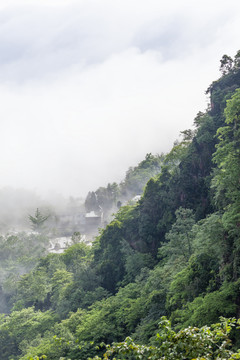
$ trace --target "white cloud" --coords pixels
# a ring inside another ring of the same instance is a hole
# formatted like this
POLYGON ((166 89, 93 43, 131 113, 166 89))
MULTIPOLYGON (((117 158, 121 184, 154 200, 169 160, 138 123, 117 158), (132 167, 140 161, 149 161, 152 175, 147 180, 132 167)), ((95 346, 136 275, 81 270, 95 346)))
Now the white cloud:
POLYGON ((43 1, 3 2, 0 17, 0 50, 3 55, 0 61, 0 96, 1 100, 0 115, 1 136, 0 147, 2 158, 0 186, 8 186, 36 188, 42 191, 52 188, 67 195, 83 194, 109 182, 122 179, 127 168, 141 160, 147 152, 158 153, 169 150, 180 131, 190 127, 197 112, 206 108, 206 99, 204 92, 210 83, 218 77, 218 61, 224 53, 235 54, 238 49, 239 19, 237 10, 240 6, 233 0, 226 4, 214 2, 184 1, 109 1, 43 1))

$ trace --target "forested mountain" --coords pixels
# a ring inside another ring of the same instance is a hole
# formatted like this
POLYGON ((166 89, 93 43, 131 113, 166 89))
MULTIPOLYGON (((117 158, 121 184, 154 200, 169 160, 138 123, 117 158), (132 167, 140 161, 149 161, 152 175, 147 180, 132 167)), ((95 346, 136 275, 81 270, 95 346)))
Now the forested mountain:
POLYGON ((240 347, 238 330, 240 309, 240 51, 233 60, 225 54, 221 61, 222 77, 211 84, 207 91, 210 97, 209 109, 205 112, 199 112, 194 120, 194 129, 182 131, 183 139, 175 144, 171 151, 161 158, 159 173, 149 180, 139 202, 120 207, 113 221, 102 230, 90 248, 82 242, 74 245, 61 254, 50 254, 40 259, 32 270, 16 281, 14 290, 9 293, 8 303, 12 305, 9 314, 2 314, 0 328, 1 360, 59 359, 72 360, 93 358, 118 359, 240 359, 240 354, 236 349, 240 347), (232 318, 225 320, 219 317, 232 318))
POLYGON ((105 223, 108 223, 111 218, 112 220, 112 213, 115 213, 119 207, 126 203, 136 196, 141 195, 148 180, 152 177, 160 173, 164 159, 164 155, 152 155, 150 152, 136 167, 130 167, 126 173, 124 180, 119 184, 115 183, 110 183, 105 187, 100 187, 95 191, 90 191, 85 200, 85 208, 87 212, 93 211, 97 213, 102 213, 105 223))

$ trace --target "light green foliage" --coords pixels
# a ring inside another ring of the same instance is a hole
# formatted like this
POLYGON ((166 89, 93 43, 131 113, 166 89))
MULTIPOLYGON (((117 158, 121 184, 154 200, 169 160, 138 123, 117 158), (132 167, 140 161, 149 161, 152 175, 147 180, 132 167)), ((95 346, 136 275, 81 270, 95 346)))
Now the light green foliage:
POLYGON ((100 286, 100 281, 92 264, 92 248, 83 243, 79 243, 72 246, 61 255, 61 258, 66 266, 68 272, 72 274, 72 281, 68 283, 64 287, 64 291, 62 291, 61 300, 57 302, 58 306, 58 310, 60 314, 66 314, 70 311, 76 311, 79 307, 86 308, 96 301, 106 297, 108 292, 100 286))
POLYGON ((216 192, 215 199, 219 207, 225 211, 222 218, 224 228, 228 235, 229 257, 227 261, 231 260, 233 265, 233 276, 236 280, 240 273, 239 258, 240 218, 240 146, 240 89, 237 89, 232 98, 227 101, 227 105, 225 110, 226 122, 226 126, 219 129, 217 133, 218 134, 219 142, 216 153, 214 155, 214 160, 218 167, 214 177, 212 185, 216 192), (230 250, 234 256, 233 261, 230 257, 230 250), (233 240, 233 248, 231 243, 233 240))
POLYGON ((73 274, 64 269, 59 269, 55 271, 51 280, 52 284, 51 294, 52 294, 50 299, 53 308, 57 309, 58 314, 59 313, 63 312, 63 309, 61 309, 62 302, 65 294, 66 289, 71 283, 72 285, 73 274))
MULTIPOLYGON (((222 271, 219 273, 220 266, 223 260, 223 256, 225 255, 224 238, 224 231, 220 214, 215 213, 205 219, 200 221, 192 227, 191 233, 192 241, 192 248, 193 254, 187 263, 182 263, 183 268, 180 272, 173 274, 172 278, 169 278, 170 282, 167 295, 167 308, 172 314, 171 318, 174 319, 174 323, 183 322, 183 317, 180 321, 177 314, 182 313, 186 313, 189 319, 191 316, 191 312, 189 313, 185 310, 185 306, 201 294, 204 296, 207 292, 218 290, 220 288, 222 279, 224 279, 225 275, 222 271), (182 309, 181 311, 175 309, 182 309)), ((220 307, 220 312, 215 313, 214 317, 212 318, 205 316, 204 317, 198 316, 208 323, 218 320, 216 319, 223 313, 223 307, 220 307)), ((194 320, 191 320, 190 324, 195 324, 194 320)), ((231 312, 231 316, 236 314, 231 312)), ((196 322, 198 317, 194 317, 196 322)), ((176 243, 176 247, 178 250, 178 246, 176 243)), ((174 265, 176 268, 176 260, 174 265)), ((179 257, 176 258, 179 262, 179 257)), ((230 311, 229 306, 227 311, 230 311)))
POLYGON ((103 289, 99 286, 100 282, 94 270, 91 265, 91 248, 83 243, 79 243, 72 246, 60 255, 54 254, 50 254, 45 258, 41 259, 39 265, 32 271, 21 278, 17 285, 17 294, 15 298, 14 309, 20 309, 25 306, 30 306, 34 305, 36 309, 52 309, 56 311, 62 319, 71 311, 76 311, 79 306, 86 307, 94 302, 107 296, 107 291, 103 289))
POLYGON ((141 292, 141 286, 138 282, 134 284, 129 284, 125 287, 119 290, 116 296, 111 297, 95 304, 90 311, 83 316, 77 330, 77 335, 80 340, 89 341, 93 340, 94 342, 99 343, 103 341, 111 342, 117 339, 120 339, 130 332, 134 330, 136 324, 145 310, 144 307, 139 308, 135 306, 137 299, 141 292))
POLYGON ((30 306, 34 305, 37 308, 41 308, 44 306, 44 302, 46 301, 49 294, 51 293, 52 287, 51 283, 49 281, 48 275, 45 267, 40 267, 33 271, 28 274, 24 275, 18 285, 17 292, 17 298, 22 299, 15 303, 15 308, 18 309, 24 306, 30 306))
POLYGON ((221 261, 223 255, 224 249, 224 230, 222 220, 222 215, 219 213, 213 213, 204 219, 200 221, 193 227, 192 231, 194 236, 193 245, 194 253, 197 254, 205 253, 210 254, 220 261, 221 261))
POLYGON ((93 349, 94 349, 93 342, 88 342, 80 341, 75 337, 76 329, 80 322, 82 317, 86 313, 82 310, 78 310, 76 313, 70 314, 69 318, 60 322, 61 323, 56 323, 54 327, 44 334, 44 336, 33 341, 25 348, 24 355, 19 358, 22 360, 28 360, 37 356, 40 358, 44 355, 48 359, 52 360, 67 359, 76 359, 81 358, 85 359, 92 354, 94 354, 93 349))
MULTIPOLYGON (((180 134, 183 140, 179 141, 177 139, 174 143, 172 148, 169 153, 166 154, 164 158, 163 164, 169 166, 171 169, 171 171, 178 171, 178 167, 180 163, 186 156, 188 152, 188 147, 192 140, 196 132, 195 130, 188 129, 186 130, 181 132, 180 134)), ((199 112, 198 114, 198 118, 200 118, 203 114, 199 112)))
POLYGON ((222 191, 224 192, 225 204, 232 202, 240 202, 239 187, 240 165, 240 88, 235 93, 232 98, 227 101, 227 106, 225 110, 226 122, 227 126, 219 128, 217 133, 219 140, 216 153, 214 155, 214 160, 218 166, 218 170, 214 178, 213 185, 216 190, 216 197, 217 201, 222 191))
POLYGON ((45 312, 43 313, 40 311, 35 312, 33 308, 27 308, 20 311, 15 311, 11 313, 12 314, 1 319, 0 328, 0 340, 1 356, 1 360, 6 360, 10 358, 10 356, 15 356, 20 354, 22 349, 26 348, 28 343, 35 339, 39 335, 43 335, 45 331, 54 324, 56 320, 54 316, 51 312, 45 312))
POLYGON ((193 211, 189 209, 185 209, 180 207, 176 212, 176 221, 173 225, 171 229, 166 235, 165 237, 168 242, 164 243, 159 249, 159 257, 166 257, 169 262, 174 262, 177 266, 176 261, 181 262, 185 264, 189 259, 193 252, 193 244, 192 246, 193 237, 192 228, 195 223, 193 211))
POLYGON ((212 291, 211 286, 215 279, 218 268, 218 264, 215 258, 208 254, 201 254, 192 256, 187 266, 181 271, 175 275, 170 285, 168 293, 168 300, 167 305, 168 309, 172 311, 177 308, 180 308, 186 304, 186 302, 191 301, 200 294, 205 293, 208 289, 212 291))
POLYGON ((81 263, 87 263, 90 261, 92 252, 90 247, 82 242, 75 244, 67 249, 60 257, 67 267, 67 269, 73 272, 73 273, 77 273, 79 267, 81 263))
POLYGON ((39 264, 33 270, 26 274, 21 277, 16 285, 16 291, 14 308, 18 310, 24 307, 33 306, 37 309, 41 310, 50 308, 50 297, 52 293, 52 279, 54 274, 58 269, 62 269, 65 267, 64 263, 60 261, 60 256, 56 254, 49 254, 48 256, 39 260, 39 264))
POLYGON ((81 321, 77 329, 77 337, 82 341, 93 341, 99 344, 101 341, 108 342, 119 340, 132 333, 134 337, 148 340, 152 335, 152 331, 156 329, 157 324, 159 317, 165 314, 165 290, 162 284, 164 274, 160 271, 155 270, 149 271, 144 267, 134 283, 131 283, 122 288, 120 288, 116 295, 97 303, 89 309, 89 311, 82 315, 81 321))
POLYGON ((174 143, 173 147, 170 152, 166 155, 164 162, 164 164, 170 166, 170 167, 172 171, 174 170, 176 171, 178 166, 182 159, 186 156, 189 142, 188 144, 184 141, 179 142, 177 139, 174 143))
POLYGON ((6 267, 11 266, 18 266, 15 264, 20 264, 28 270, 30 268, 35 264, 37 259, 46 254, 46 247, 48 246, 49 240, 45 235, 27 234, 22 232, 15 235, 11 235, 1 236, 0 239, 1 246, 0 247, 0 259, 2 266, 6 267))
POLYGON ((111 344, 107 346, 107 350, 102 358, 98 357, 93 358, 96 360, 105 359, 158 360, 200 360, 235 359, 240 358, 240 352, 235 352, 231 350, 231 341, 229 335, 232 329, 237 326, 238 328, 239 322, 235 318, 227 319, 221 318, 221 323, 214 324, 210 327, 205 326, 201 328, 191 327, 176 332, 172 329, 169 321, 164 316, 159 324, 159 331, 152 340, 152 345, 148 346, 136 344, 131 338, 127 338, 124 342, 111 344))
POLYGON ((38 234, 27 234, 23 232, 15 235, 0 236, 0 287, 3 289, 0 292, 0 312, 8 312, 13 302, 8 299, 14 295, 16 291, 17 283, 21 275, 31 270, 36 264, 41 256, 45 255, 47 246, 49 241, 46 236, 38 234))

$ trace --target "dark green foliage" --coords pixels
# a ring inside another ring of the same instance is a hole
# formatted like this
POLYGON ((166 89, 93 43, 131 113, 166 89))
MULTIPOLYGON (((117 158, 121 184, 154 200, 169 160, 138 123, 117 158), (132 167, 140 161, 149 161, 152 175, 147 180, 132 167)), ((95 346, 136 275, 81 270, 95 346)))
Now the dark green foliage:
POLYGON ((37 232, 42 232, 44 229, 45 228, 44 225, 45 224, 47 219, 48 219, 50 215, 43 215, 38 208, 37 208, 34 216, 29 215, 29 219, 31 224, 32 229, 37 232))
POLYGON ((171 174, 166 166, 158 178, 149 180, 144 193, 144 196, 139 206, 140 211, 139 222, 139 235, 145 251, 149 251, 152 255, 156 256, 158 248, 164 241, 164 237, 167 231, 169 231, 174 218, 175 206, 175 200, 171 191, 171 174))
POLYGON ((110 225, 108 225, 99 238, 98 246, 95 249, 94 254, 94 258, 96 269, 97 274, 101 277, 101 284, 104 288, 113 293, 116 291, 117 284, 123 279, 125 271, 124 268, 125 256, 122 250, 123 243, 124 243, 122 231, 122 224, 118 220, 114 220, 110 225))
POLYGON ((230 56, 226 55, 223 55, 222 59, 220 60, 221 66, 220 65, 220 70, 222 73, 222 75, 226 75, 227 74, 232 70, 233 64, 233 60, 230 56))
POLYGON ((164 158, 164 154, 155 156, 150 153, 146 155, 144 160, 139 163, 137 167, 131 167, 127 172, 124 181, 120 185, 120 197, 123 198, 128 199, 138 194, 142 194, 144 187, 149 179, 160 173, 162 165, 164 158))
POLYGON ((127 284, 134 281, 141 271, 141 270, 145 268, 150 269, 154 266, 155 262, 151 254, 147 254, 141 253, 133 249, 126 243, 124 248, 121 250, 126 253, 125 266, 125 275, 124 277, 123 284, 127 284))
POLYGON ((131 205, 123 206, 121 207, 116 215, 116 219, 121 223, 123 237, 124 237, 133 249, 137 250, 136 249, 140 250, 139 245, 139 236, 138 232, 139 226, 139 206, 140 205, 136 204, 135 205, 131 205))
MULTIPOLYGON (((194 121, 195 129, 182 131, 182 140, 175 143, 170 153, 163 157, 149 154, 137 167, 129 169, 124 182, 119 185, 114 183, 89 194, 86 200, 86 210, 109 213, 113 208, 118 211, 112 221, 101 231, 91 247, 78 242, 60 255, 50 255, 37 261, 36 268, 23 275, 14 271, 12 277, 9 273, 12 265, 25 255, 16 237, 1 238, 0 258, 3 262, 2 291, 9 287, 8 295, 14 307, 11 315, 2 317, 0 328, 0 340, 3 351, 3 360, 34 360, 47 355, 47 360, 71 359, 78 360, 90 357, 110 359, 235 359, 240 358, 240 352, 234 355, 229 335, 231 328, 240 325, 236 320, 240 315, 240 183, 240 89, 240 70, 239 51, 233 60, 225 54, 221 61, 222 77, 210 86, 211 108, 206 113, 199 112, 194 121), (140 201, 123 206, 121 202, 143 191, 140 201), (217 322, 220 316, 235 317, 210 327, 194 328, 217 322), (107 346, 106 355, 102 342, 115 344, 107 346), (172 321, 174 330, 170 324, 163 316, 168 316, 172 321), (115 343, 127 337, 125 342, 115 343)), ((236 345, 238 334, 236 329, 232 336, 236 345)))
POLYGON ((225 282, 220 289, 195 298, 192 302, 187 302, 183 308, 184 309, 177 310, 172 314, 175 324, 178 324, 178 328, 185 326, 193 325, 198 326, 202 326, 207 323, 208 324, 218 321, 220 316, 234 316, 239 317, 238 304, 237 304, 240 292, 239 291, 239 281, 234 283, 229 283, 225 282))
POLYGON ((100 206, 99 206, 95 192, 89 192, 85 200, 85 206, 86 212, 89 212, 94 211, 98 213, 100 210, 100 206))
POLYGON ((217 260, 209 254, 201 254, 197 256, 192 256, 189 262, 187 267, 176 275, 171 283, 168 294, 167 309, 171 312, 178 308, 180 308, 188 302, 192 301, 196 297, 204 293, 208 290, 211 291, 215 284, 217 271, 218 271, 218 264, 217 260))
POLYGON ((117 199, 119 194, 119 187, 117 183, 113 183, 111 184, 109 183, 106 188, 101 187, 95 192, 98 204, 104 213, 108 213, 116 204, 117 199))
POLYGON ((193 209, 197 220, 205 217, 212 210, 211 206, 209 190, 209 176, 211 172, 212 166, 211 156, 214 151, 215 141, 214 137, 216 130, 213 119, 207 114, 203 114, 197 121, 201 124, 198 128, 191 144, 189 145, 187 154, 182 160, 179 166, 179 174, 177 194, 179 203, 182 207, 193 209))
POLYGON ((227 64, 228 69, 224 73, 222 77, 218 81, 214 81, 210 86, 206 92, 210 94, 211 106, 210 114, 214 117, 215 125, 216 123, 217 128, 224 125, 224 117, 223 113, 226 106, 226 100, 230 98, 233 94, 236 89, 240 87, 240 82, 239 51, 238 51, 233 61, 233 65, 230 65, 232 59, 228 55, 224 55, 221 61, 221 67, 223 63, 223 69, 227 64))

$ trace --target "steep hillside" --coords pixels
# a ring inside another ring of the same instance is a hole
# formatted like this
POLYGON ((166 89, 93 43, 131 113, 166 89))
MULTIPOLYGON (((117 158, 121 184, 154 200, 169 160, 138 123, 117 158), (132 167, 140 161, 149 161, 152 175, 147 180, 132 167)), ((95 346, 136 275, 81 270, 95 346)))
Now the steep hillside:
POLYGON ((121 206, 113 221, 103 229, 90 248, 82 243, 73 245, 61 255, 51 254, 41 260, 33 270, 23 276, 16 284, 16 291, 11 295, 12 313, 2 317, 0 328, 0 346, 3 360, 18 359, 25 360, 46 358, 50 360, 69 359, 74 360, 91 358, 100 359, 106 349, 103 344, 118 342, 107 348, 106 359, 237 359, 240 355, 231 353, 240 345, 236 319, 240 314, 240 139, 240 52, 233 60, 224 57, 221 61, 222 76, 209 87, 210 107, 205 113, 199 113, 194 120, 195 129, 183 131, 183 140, 175 144, 172 150, 161 159, 160 173, 149 180, 139 201, 131 205, 121 206), (221 316, 234 319, 223 320, 212 328, 203 326, 218 322, 221 316), (171 319, 173 329, 165 318, 171 319))

